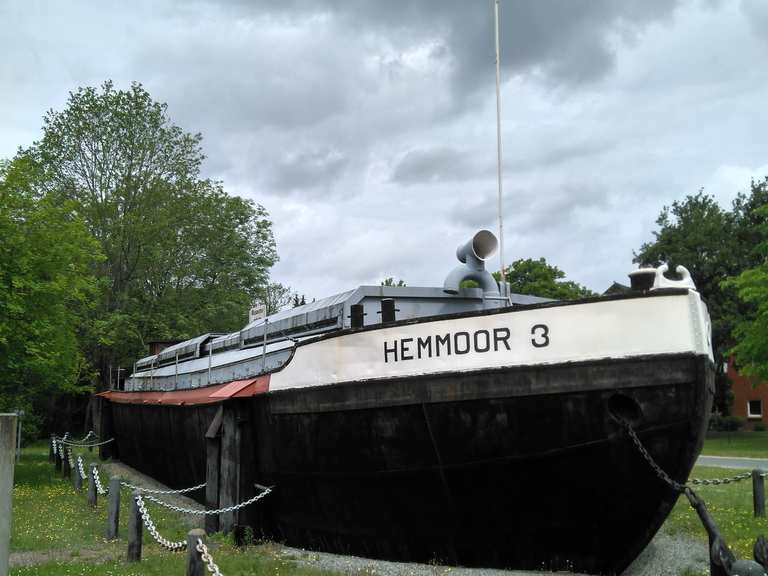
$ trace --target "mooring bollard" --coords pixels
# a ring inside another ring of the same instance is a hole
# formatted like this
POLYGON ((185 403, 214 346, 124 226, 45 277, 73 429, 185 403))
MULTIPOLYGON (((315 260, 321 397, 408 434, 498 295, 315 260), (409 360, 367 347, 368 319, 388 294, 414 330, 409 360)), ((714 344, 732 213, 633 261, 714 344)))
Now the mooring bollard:
POLYGON ((106 537, 109 541, 118 538, 119 511, 120 505, 120 479, 116 477, 110 479, 108 497, 107 520, 106 537))
POLYGON ((206 534, 205 530, 199 529, 193 529, 188 532, 187 539, 187 565, 186 576, 204 576, 205 564, 202 558, 202 553, 197 551, 197 546, 198 540, 202 540, 204 544, 206 534))
POLYGON ((141 557, 142 543, 142 519, 138 504, 136 499, 139 494, 138 490, 131 493, 131 503, 128 522, 128 538, 127 561, 134 562, 140 561, 141 557))
POLYGON ((97 491, 95 479, 96 469, 97 466, 94 462, 89 465, 88 481, 89 480, 88 486, 87 499, 89 506, 95 508, 97 504, 97 491))
POLYGON ((765 517, 765 502, 764 479, 764 471, 760 469, 752 469, 753 495, 754 517, 765 517))
POLYGON ((9 560, 9 553, 12 507, 12 494, 15 460, 17 423, 15 414, 0 414, 0 574, 4 575, 8 574, 9 560))
POLYGON ((70 458, 71 454, 69 447, 64 447, 64 454, 62 458, 62 477, 66 478, 70 478, 71 474, 70 458))
POLYGON ((82 477, 80 473, 80 469, 77 464, 77 460, 75 460, 75 466, 72 477, 73 479, 73 486, 77 492, 82 492, 82 477))

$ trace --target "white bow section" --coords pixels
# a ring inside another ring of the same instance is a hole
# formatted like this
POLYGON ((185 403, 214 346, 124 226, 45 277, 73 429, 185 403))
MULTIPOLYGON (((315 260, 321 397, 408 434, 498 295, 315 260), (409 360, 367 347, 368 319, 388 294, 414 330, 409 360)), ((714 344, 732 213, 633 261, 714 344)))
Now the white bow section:
POLYGON ((656 270, 656 275, 653 286, 651 290, 666 288, 687 288, 692 290, 696 290, 696 287, 691 277, 690 272, 683 266, 679 264, 676 268, 676 272, 681 276, 681 280, 673 280, 666 277, 665 274, 668 270, 668 264, 666 263, 659 266, 656 270))

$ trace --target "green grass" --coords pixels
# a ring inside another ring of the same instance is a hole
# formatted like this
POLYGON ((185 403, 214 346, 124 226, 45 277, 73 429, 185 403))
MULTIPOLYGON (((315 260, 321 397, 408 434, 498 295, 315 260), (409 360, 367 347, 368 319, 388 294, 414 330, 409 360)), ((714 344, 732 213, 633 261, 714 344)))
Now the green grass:
POLYGON ((702 450, 702 454, 709 455, 742 457, 763 458, 768 458, 768 432, 739 431, 735 432, 710 432, 707 436, 702 450))
MULTIPOLYGON (((160 548, 144 528, 142 546, 142 561, 136 565, 125 562, 129 495, 127 489, 121 492, 119 539, 110 543, 104 537, 106 518, 106 499, 100 496, 96 509, 87 506, 85 486, 82 493, 76 493, 69 480, 61 478, 47 458, 48 444, 38 444, 24 450, 21 461, 16 467, 13 494, 13 519, 10 552, 26 552, 35 557, 35 565, 14 567, 11 576, 54 575, 95 575, 113 576, 146 575, 171 576, 185 572, 185 552, 173 553, 160 548)), ((209 540, 209 547, 222 572, 228 576, 257 574, 273 576, 330 576, 330 573, 298 565, 289 558, 280 558, 275 552, 280 548, 272 545, 236 549, 224 535, 217 535, 209 540)), ((174 541, 185 539, 188 528, 177 514, 148 501, 147 508, 161 535, 174 541)), ((105 471, 100 469, 102 481, 106 484, 107 478, 105 471)), ((93 460, 93 455, 83 453, 86 462, 93 460)))
MULTIPOLYGON (((75 562, 53 562, 11 570, 11 576, 60 576, 64 575, 103 576, 170 576, 185 574, 184 553, 165 553, 161 555, 154 555, 142 558, 140 563, 128 564, 123 559, 97 563, 75 562)), ((260 556, 259 551, 251 548, 242 553, 227 545, 218 548, 215 552, 215 560, 222 572, 227 576, 263 575, 276 576, 330 576, 330 573, 303 567, 289 560, 278 560, 260 556)))
MULTIPOLYGON (((728 544, 740 558, 751 558, 755 538, 761 534, 768 534, 768 521, 764 518, 754 518, 753 511, 751 478, 740 482, 723 485, 698 486, 693 489, 705 503, 707 508, 728 544)), ((707 542, 707 535, 696 513, 691 507, 686 497, 681 495, 663 527, 670 534, 683 534, 703 542, 707 542)), ((729 477, 745 472, 741 470, 696 466, 690 477, 708 479, 729 477)))
MULTIPOLYGON (((11 546, 12 551, 34 551, 51 550, 76 551, 85 548, 117 552, 117 544, 108 542, 104 537, 106 518, 106 498, 98 497, 96 509, 91 510, 86 503, 86 485, 78 495, 69 480, 62 477, 47 460, 47 445, 37 445, 24 450, 21 463, 16 467, 13 494, 13 523, 11 546)), ((174 540, 182 539, 186 533, 186 528, 176 515, 159 507, 148 504, 149 511, 164 536, 174 540)), ((126 534, 129 503, 129 493, 124 490, 121 495, 120 533, 126 534)), ((106 484, 107 478, 104 471, 100 469, 102 481, 106 484)), ((86 462, 92 460, 93 456, 82 453, 86 462)), ((149 542, 149 535, 145 532, 143 542, 149 542)))

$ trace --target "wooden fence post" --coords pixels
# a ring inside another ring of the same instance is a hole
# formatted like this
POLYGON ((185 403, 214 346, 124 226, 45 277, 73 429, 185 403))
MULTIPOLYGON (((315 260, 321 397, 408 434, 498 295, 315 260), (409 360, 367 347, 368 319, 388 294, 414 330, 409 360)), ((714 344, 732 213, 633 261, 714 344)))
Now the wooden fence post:
POLYGON ((54 459, 55 466, 55 470, 57 471, 61 471, 62 467, 62 462, 61 455, 60 453, 62 449, 62 445, 60 441, 57 440, 57 448, 55 452, 55 461, 54 459))
POLYGON ((76 491, 78 492, 82 491, 82 477, 80 473, 80 469, 77 464, 77 460, 75 458, 75 466, 73 471, 73 484, 76 491))
POLYGON ((119 515, 120 501, 120 479, 116 477, 110 478, 108 497, 107 519, 106 538, 109 540, 115 540, 118 536, 119 515))
POLYGON ((17 423, 15 414, 0 414, 0 575, 8 574, 10 537, 12 509, 12 494, 15 460, 17 423))
POLYGON ((142 518, 136 498, 140 493, 134 490, 131 495, 131 503, 128 522, 128 543, 127 558, 128 562, 135 562, 140 561, 142 548, 142 518))
POLYGON ((71 469, 69 459, 71 452, 69 447, 65 446, 63 450, 64 454, 62 458, 62 477, 66 478, 70 478, 71 474, 71 469))
POLYGON ((186 576, 203 576, 205 572, 205 564, 202 558, 202 554, 197 551, 197 543, 199 538, 204 544, 206 534, 204 530, 197 528, 189 531, 187 537, 187 561, 186 576))
POLYGON ((88 503, 90 507, 95 508, 97 504, 97 490, 95 481, 95 477, 97 465, 94 462, 89 465, 88 481, 89 480, 87 496, 88 503))
POLYGON ((765 517, 765 504, 764 473, 762 469, 754 469, 752 472, 753 494, 753 499, 754 517, 765 517))

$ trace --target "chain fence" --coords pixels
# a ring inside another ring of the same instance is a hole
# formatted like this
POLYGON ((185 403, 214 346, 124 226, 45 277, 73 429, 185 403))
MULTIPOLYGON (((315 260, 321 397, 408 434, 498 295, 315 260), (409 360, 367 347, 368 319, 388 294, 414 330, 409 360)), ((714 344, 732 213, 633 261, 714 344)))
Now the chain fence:
POLYGON ((163 547, 171 551, 178 551, 185 550, 187 546, 186 541, 180 541, 174 542, 167 539, 160 535, 146 508, 145 504, 141 495, 137 495, 135 499, 142 517, 143 524, 145 525, 155 541, 163 547))
POLYGON ((191 487, 174 490, 169 490, 153 489, 141 486, 138 486, 121 480, 121 486, 147 494, 182 494, 198 490, 208 485, 207 482, 202 483, 191 487))
MULTIPOLYGON (((189 545, 186 541, 173 541, 161 535, 147 508, 146 501, 150 501, 178 513, 196 515, 217 515, 236 511, 253 504, 273 491, 273 487, 257 486, 261 491, 251 498, 237 504, 214 510, 202 510, 177 506, 152 495, 179 495, 199 490, 207 486, 207 482, 180 489, 155 489, 121 480, 119 486, 136 492, 134 497, 141 524, 146 527, 153 539, 163 548, 170 551, 182 551, 187 549, 189 545)), ((78 441, 70 441, 68 432, 63 437, 53 436, 51 440, 52 451, 54 455, 70 464, 70 469, 83 480, 89 480, 89 475, 82 455, 74 453, 77 448, 91 448, 112 442, 115 438, 93 443, 87 441, 99 438, 92 431, 78 441)), ((198 537, 194 549, 209 572, 215 576, 223 576, 221 570, 214 560, 209 549, 201 537, 198 537)), ((90 470, 97 493, 101 495, 109 495, 109 489, 102 483, 98 467, 92 463, 90 470)), ((194 538, 194 531, 189 533, 189 538, 194 538)))
POLYGON ((224 508, 213 510, 201 510, 186 508, 174 505, 154 497, 148 494, 144 496, 146 499, 174 511, 181 513, 195 515, 209 515, 229 513, 241 509, 254 503, 267 495, 272 491, 272 487, 264 487, 262 492, 243 502, 224 508))

